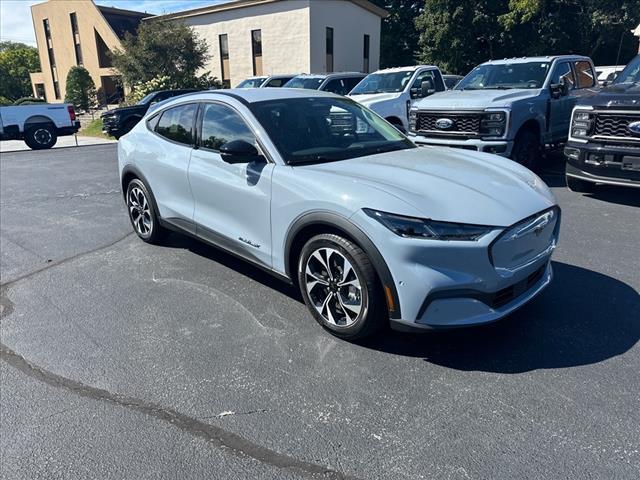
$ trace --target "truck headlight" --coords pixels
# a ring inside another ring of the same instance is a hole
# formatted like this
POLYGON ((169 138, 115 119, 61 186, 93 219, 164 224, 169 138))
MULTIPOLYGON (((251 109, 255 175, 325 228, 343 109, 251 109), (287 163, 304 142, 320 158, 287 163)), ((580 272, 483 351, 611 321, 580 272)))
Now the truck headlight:
POLYGON ((365 213, 379 222, 397 235, 402 237, 457 241, 476 241, 494 229, 494 227, 437 221, 412 217, 403 216, 370 209, 364 209, 365 213))
POLYGON ((410 110, 408 115, 409 121, 409 132, 412 133, 416 133, 417 129, 416 127, 417 123, 417 110, 410 110))
POLYGON ((496 137, 500 137, 504 135, 506 130, 507 116, 506 111, 489 111, 484 113, 480 123, 480 134, 484 136, 496 137))
POLYGON ((571 125, 571 136, 576 137, 586 137, 590 135, 593 125, 593 121, 589 112, 576 110, 573 114, 571 125))

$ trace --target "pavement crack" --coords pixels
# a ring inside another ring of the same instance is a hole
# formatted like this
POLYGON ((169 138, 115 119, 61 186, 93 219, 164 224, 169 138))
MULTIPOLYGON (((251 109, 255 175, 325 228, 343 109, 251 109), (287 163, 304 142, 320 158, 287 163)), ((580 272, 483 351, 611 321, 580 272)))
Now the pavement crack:
POLYGON ((253 410, 244 412, 224 411, 218 414, 214 415, 206 416, 200 418, 202 419, 221 418, 229 416, 237 416, 250 415, 258 413, 265 413, 269 411, 265 409, 257 409, 253 410))
POLYGON ((78 381, 61 376, 31 363, 2 343, 0 343, 0 359, 17 370, 45 384, 74 393, 78 396, 108 403, 132 410, 171 424, 175 427, 193 436, 206 440, 211 445, 243 458, 248 457, 268 465, 293 472, 308 478, 317 478, 337 480, 356 480, 355 478, 321 465, 300 460, 259 445, 236 434, 189 416, 173 409, 130 396, 110 392, 106 390, 86 385, 78 381))

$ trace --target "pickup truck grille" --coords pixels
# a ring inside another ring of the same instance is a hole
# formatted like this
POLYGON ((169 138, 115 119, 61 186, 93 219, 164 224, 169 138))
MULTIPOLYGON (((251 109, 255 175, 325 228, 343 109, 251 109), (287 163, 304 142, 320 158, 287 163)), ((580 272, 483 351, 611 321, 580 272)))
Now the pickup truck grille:
POLYGON ((103 128, 107 129, 108 128, 116 127, 116 123, 117 123, 114 115, 103 115, 102 118, 103 124, 103 128))
POLYGON ((635 140, 640 141, 640 135, 632 133, 628 127, 629 124, 640 120, 640 112, 618 113, 595 112, 593 137, 598 138, 628 140, 635 140))
POLYGON ((462 113, 440 112, 418 112, 417 115, 416 129, 421 132, 426 132, 435 136, 463 138, 466 137, 474 137, 479 135, 482 114, 478 113, 462 113), (448 119, 452 121, 452 125, 448 128, 438 127, 437 122, 441 119, 448 119))

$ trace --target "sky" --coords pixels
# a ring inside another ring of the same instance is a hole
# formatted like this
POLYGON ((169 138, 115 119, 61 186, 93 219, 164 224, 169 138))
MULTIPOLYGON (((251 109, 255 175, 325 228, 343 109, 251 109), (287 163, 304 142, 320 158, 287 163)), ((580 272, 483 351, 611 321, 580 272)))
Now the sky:
MULTIPOLYGON (((5 41, 7 40, 24 43, 35 46, 35 36, 31 17, 30 6, 37 3, 43 3, 43 0, 0 0, 0 40, 5 41)), ((167 13, 225 2, 230 0, 95 0, 95 4, 157 14, 167 13)))

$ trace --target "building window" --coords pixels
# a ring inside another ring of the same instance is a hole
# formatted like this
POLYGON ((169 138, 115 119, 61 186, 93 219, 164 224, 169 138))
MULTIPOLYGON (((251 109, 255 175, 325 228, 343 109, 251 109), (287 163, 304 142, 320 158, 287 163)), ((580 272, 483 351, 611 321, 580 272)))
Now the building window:
POLYGON ((55 98, 58 99, 60 98, 60 94, 57 79, 56 63, 55 58, 51 36, 50 24, 48 19, 43 19, 43 25, 44 29, 49 61, 51 75, 54 87, 55 98))
POLYGON ((60 99, 60 94, 59 83, 56 81, 54 81, 53 84, 54 89, 54 93, 55 99, 60 99))
POLYGON ((252 45, 253 67, 253 75, 263 75, 262 58, 262 49, 261 30, 252 30, 251 33, 252 45))
POLYGON ((370 52, 370 36, 365 34, 364 37, 363 60, 363 72, 365 73, 369 73, 370 65, 369 66, 370 52))
POLYGON ((221 72, 223 87, 226 88, 230 88, 230 74, 229 57, 228 36, 227 34, 219 35, 219 43, 221 63, 221 72))
POLYGON ((109 49, 104 41, 97 31, 94 29, 96 45, 98 56, 98 63, 100 68, 108 68, 113 66, 111 58, 111 53, 109 49))
POLYGON ((334 50, 334 30, 330 27, 326 27, 326 72, 333 72, 334 66, 333 52, 334 50))
POLYGON ((76 61, 76 65, 80 66, 83 65, 83 60, 82 53, 80 45, 80 41, 79 32, 76 13, 74 12, 70 14, 70 20, 72 31, 74 46, 76 61))
POLYGON ((41 83, 36 83, 35 86, 36 98, 38 98, 42 99, 46 101, 46 98, 45 85, 41 83))

